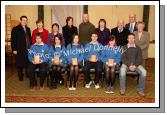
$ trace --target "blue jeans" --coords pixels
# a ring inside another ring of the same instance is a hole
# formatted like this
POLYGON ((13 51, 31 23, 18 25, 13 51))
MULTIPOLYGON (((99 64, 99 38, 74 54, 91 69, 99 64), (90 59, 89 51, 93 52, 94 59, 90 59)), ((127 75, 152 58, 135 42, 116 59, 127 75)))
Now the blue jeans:
MULTIPOLYGON (((137 87, 137 91, 141 91, 144 92, 145 86, 145 81, 147 73, 144 67, 140 65, 136 68, 136 71, 139 75, 139 82, 137 87)), ((127 65, 123 64, 122 65, 120 69, 119 77, 120 81, 120 90, 121 90, 125 91, 126 87, 126 74, 129 69, 127 65)))

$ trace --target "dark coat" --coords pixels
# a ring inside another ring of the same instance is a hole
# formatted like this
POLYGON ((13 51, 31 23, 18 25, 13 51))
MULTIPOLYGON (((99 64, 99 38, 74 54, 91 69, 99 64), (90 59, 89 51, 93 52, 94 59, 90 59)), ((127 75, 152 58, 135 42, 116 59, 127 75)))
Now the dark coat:
POLYGON ((122 32, 120 33, 118 32, 118 28, 116 27, 112 29, 111 30, 111 35, 114 35, 116 38, 116 44, 119 46, 123 46, 127 44, 128 43, 127 38, 130 32, 128 29, 124 28, 122 32))
POLYGON ((67 26, 62 27, 62 31, 65 42, 65 46, 66 46, 71 43, 72 43, 72 37, 74 34, 78 34, 77 27, 73 26, 71 28, 66 25, 67 26))
POLYGON ((13 51, 17 51, 16 60, 16 67, 20 68, 21 67, 27 67, 29 62, 28 61, 28 50, 26 42, 26 35, 27 32, 27 37, 29 41, 30 45, 31 43, 31 32, 29 27, 26 27, 26 33, 25 32, 22 26, 20 24, 18 25, 12 29, 11 36, 11 46, 13 51))

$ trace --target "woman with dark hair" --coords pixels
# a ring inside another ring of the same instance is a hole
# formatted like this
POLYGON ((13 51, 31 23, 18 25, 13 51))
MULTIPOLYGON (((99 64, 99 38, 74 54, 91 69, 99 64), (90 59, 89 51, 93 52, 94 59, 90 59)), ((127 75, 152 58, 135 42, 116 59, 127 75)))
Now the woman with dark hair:
POLYGON ((63 35, 65 42, 65 46, 66 46, 71 43, 72 43, 72 37, 74 34, 78 34, 77 27, 73 26, 73 18, 70 16, 66 18, 66 24, 62 29, 63 35))
POLYGON ((108 39, 110 35, 110 31, 106 26, 106 20, 104 19, 100 19, 98 24, 98 28, 95 29, 95 30, 98 34, 99 40, 98 38, 99 42, 100 43, 103 45, 107 45, 108 39))
POLYGON ((118 48, 121 48, 116 46, 116 41, 114 40, 116 40, 115 36, 111 35, 113 36, 109 36, 108 45, 106 45, 103 49, 101 59, 102 57, 102 62, 104 63, 105 67, 105 72, 106 84, 105 93, 114 93, 113 91, 113 87, 115 80, 115 70, 119 64, 120 63, 121 53, 121 49, 118 48))
POLYGON ((67 46, 67 50, 66 51, 70 50, 68 51, 71 52, 67 57, 67 63, 69 64, 70 68, 70 83, 69 90, 76 90, 76 83, 78 79, 79 71, 79 67, 83 66, 82 65, 82 64, 84 57, 84 53, 83 46, 79 44, 79 36, 77 35, 73 35, 72 42, 72 43, 67 46))
POLYGON ((63 84, 64 81, 61 75, 61 70, 63 66, 64 68, 66 61, 64 55, 65 48, 62 44, 61 46, 62 38, 60 35, 55 35, 54 38, 54 42, 55 42, 50 49, 50 54, 51 54, 50 58, 52 71, 51 76, 51 88, 55 88, 54 87, 56 88, 57 84, 57 81, 59 81, 60 85, 63 84))
POLYGON ((42 35, 42 42, 46 44, 47 42, 48 34, 48 30, 43 27, 43 23, 41 19, 38 19, 36 22, 36 24, 37 28, 33 30, 32 35, 32 44, 36 43, 35 42, 36 36, 37 33, 41 33, 42 35))
POLYGON ((48 34, 47 45, 50 47, 55 44, 54 37, 56 35, 60 35, 62 38, 62 45, 65 45, 65 42, 62 34, 60 33, 59 32, 59 25, 57 23, 53 23, 55 24, 52 24, 52 32, 48 34))

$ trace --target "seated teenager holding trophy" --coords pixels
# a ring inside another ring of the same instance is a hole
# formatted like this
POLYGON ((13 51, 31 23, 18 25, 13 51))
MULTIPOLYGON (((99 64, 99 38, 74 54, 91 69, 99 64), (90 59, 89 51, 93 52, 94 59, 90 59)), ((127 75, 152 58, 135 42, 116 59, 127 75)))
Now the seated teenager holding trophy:
POLYGON ((91 42, 86 44, 85 47, 85 51, 84 55, 85 61, 84 69, 85 81, 86 83, 85 88, 90 88, 90 85, 93 83, 95 83, 95 87, 96 89, 100 88, 99 83, 99 78, 101 77, 102 71, 101 53, 101 48, 103 48, 102 43, 101 45, 98 41, 98 35, 95 31, 93 34, 92 32, 91 38, 91 42), (95 70, 95 80, 93 81, 90 80, 90 72, 89 72, 91 68, 94 68, 95 70))
POLYGON ((69 64, 70 68, 70 81, 69 90, 76 90, 76 83, 78 79, 79 71, 79 67, 83 66, 82 65, 82 64, 84 57, 84 51, 83 46, 79 44, 79 36, 77 35, 73 35, 72 40, 72 44, 70 44, 67 46, 67 50, 66 51, 70 50, 68 51, 72 52, 68 55, 67 55, 66 59, 67 57, 67 63, 69 64))
POLYGON ((55 35, 54 38, 54 45, 51 46, 53 47, 51 47, 49 52, 50 52, 51 68, 52 68, 51 77, 51 85, 50 83, 51 88, 56 88, 57 86, 57 80, 61 86, 64 82, 64 80, 62 76, 61 75, 61 69, 66 66, 66 61, 64 55, 65 47, 61 45, 62 41, 62 39, 61 35, 55 35))
POLYGON ((28 58, 30 62, 29 68, 28 71, 30 78, 30 87, 32 91, 34 91, 37 85, 37 80, 35 78, 35 69, 38 68, 39 68, 40 84, 40 90, 43 90, 44 88, 44 82, 46 77, 47 71, 47 64, 49 61, 49 49, 47 45, 42 42, 42 35, 41 33, 37 33, 36 36, 36 41, 31 47, 28 54, 28 58))
POLYGON ((105 93, 114 93, 113 90, 113 86, 115 82, 115 71, 117 67, 118 66, 119 66, 121 55, 121 50, 120 52, 119 47, 116 46, 116 44, 115 39, 116 41, 115 35, 114 37, 113 35, 109 37, 108 45, 105 46, 102 51, 102 56, 101 56, 103 64, 104 62, 105 68, 105 79, 106 79, 105 81, 106 85, 105 89, 105 93))

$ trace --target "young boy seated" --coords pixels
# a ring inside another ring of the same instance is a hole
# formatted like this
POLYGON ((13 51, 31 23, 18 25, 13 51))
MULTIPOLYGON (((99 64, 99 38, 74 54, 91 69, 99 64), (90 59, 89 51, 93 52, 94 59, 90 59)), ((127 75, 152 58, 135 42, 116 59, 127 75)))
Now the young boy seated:
POLYGON ((30 62, 29 69, 28 74, 29 72, 30 82, 30 87, 32 91, 34 91, 36 86, 37 86, 37 81, 35 77, 35 69, 38 68, 39 68, 40 85, 40 90, 43 90, 44 88, 44 83, 47 72, 47 64, 49 60, 49 50, 48 46, 43 43, 42 40, 42 35, 41 33, 37 33, 36 36, 36 40, 35 44, 32 45, 30 49, 28 54, 28 58, 30 62))
POLYGON ((134 71, 138 72, 139 76, 139 81, 137 89, 138 94, 141 96, 145 96, 144 91, 145 87, 146 71, 144 67, 142 65, 142 53, 141 48, 136 45, 135 42, 135 35, 132 33, 128 35, 128 43, 124 48, 124 50, 122 56, 122 60, 121 58, 122 64, 120 70, 119 76, 120 82, 120 94, 123 95, 125 94, 125 90, 126 88, 125 84, 126 78, 126 72, 129 71, 134 71))
POLYGON ((95 80, 92 82, 95 82, 95 87, 96 89, 100 88, 99 83, 99 78, 101 77, 102 69, 101 55, 101 51, 103 47, 98 41, 98 35, 95 31, 93 34, 92 32, 91 38, 91 42, 86 44, 85 49, 84 57, 85 59, 84 71, 85 79, 86 83, 85 88, 90 88, 90 86, 92 83, 91 79, 90 81, 90 76, 89 72, 91 68, 94 68, 95 70, 95 80))

